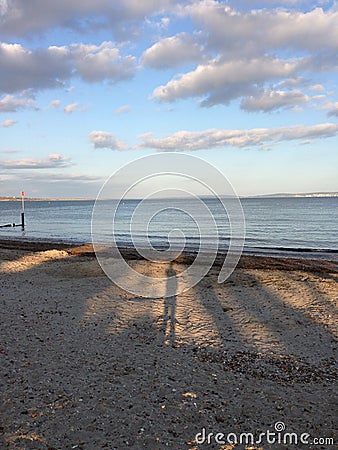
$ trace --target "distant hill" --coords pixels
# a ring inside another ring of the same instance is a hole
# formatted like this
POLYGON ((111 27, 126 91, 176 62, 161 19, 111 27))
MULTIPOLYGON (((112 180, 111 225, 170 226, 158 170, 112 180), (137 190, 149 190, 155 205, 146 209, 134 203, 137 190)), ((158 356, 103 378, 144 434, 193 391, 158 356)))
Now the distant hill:
POLYGON ((311 198, 332 197, 338 197, 338 192, 318 192, 314 193, 285 193, 267 194, 251 196, 247 196, 244 198, 311 198))

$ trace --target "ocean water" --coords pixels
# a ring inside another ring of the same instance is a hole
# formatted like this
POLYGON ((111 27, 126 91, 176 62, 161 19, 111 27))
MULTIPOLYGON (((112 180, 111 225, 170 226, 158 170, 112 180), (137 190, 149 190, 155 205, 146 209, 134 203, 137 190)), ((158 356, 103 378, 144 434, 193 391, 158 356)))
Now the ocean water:
MULTIPOLYGON (((246 225, 245 252, 256 254, 280 254, 285 252, 289 255, 329 253, 333 255, 338 252, 338 198, 302 198, 259 198, 241 199, 246 225)), ((143 202, 144 209, 137 217, 135 213, 140 202, 136 200, 125 200, 118 207, 113 227, 112 201, 104 201, 100 203, 99 212, 96 217, 95 241, 111 242, 113 233, 118 244, 125 246, 136 244, 147 247, 149 241, 152 246, 167 248, 169 244, 168 236, 170 231, 180 229, 184 237, 184 244, 187 249, 195 250, 199 248, 201 241, 198 233, 202 232, 204 241, 212 247, 215 243, 215 235, 208 232, 210 217, 201 210, 192 200, 180 199, 158 199, 143 202)), ((0 228, 0 239, 59 241, 67 243, 80 243, 91 242, 91 220, 94 201, 25 201, 25 216, 26 226, 23 232, 20 227, 0 228)), ((226 249, 229 242, 229 221, 226 213, 217 199, 203 199, 204 203, 210 211, 218 231, 218 244, 220 249, 226 249)), ((20 223, 21 203, 17 201, 0 202, 0 225, 11 223, 20 223)), ((178 232, 171 235, 171 241, 180 246, 183 238, 178 232)))

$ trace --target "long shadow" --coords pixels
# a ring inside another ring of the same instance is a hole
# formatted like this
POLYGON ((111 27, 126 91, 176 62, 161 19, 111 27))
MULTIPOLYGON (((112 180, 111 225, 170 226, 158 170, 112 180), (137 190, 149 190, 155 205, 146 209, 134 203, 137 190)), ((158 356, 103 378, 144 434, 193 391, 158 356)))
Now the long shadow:
POLYGON ((196 302, 200 302, 205 309, 209 316, 211 316, 215 329, 216 335, 218 335, 221 341, 223 348, 231 351, 239 347, 245 350, 249 345, 245 342, 245 338, 241 335, 240 330, 233 322, 230 317, 229 313, 233 308, 233 304, 223 298, 223 302, 222 303, 212 286, 212 284, 207 277, 197 284, 193 289, 193 293, 196 298, 196 302))
MULTIPOLYGON (((319 288, 312 283, 308 279, 304 279, 302 282, 308 291, 312 293, 315 299, 320 298, 323 303, 325 303, 324 307, 326 315, 332 314, 337 315, 338 309, 333 301, 330 300, 325 292, 325 289, 319 288)), ((338 283, 338 277, 336 277, 332 274, 331 276, 327 274, 320 274, 320 277, 323 278, 324 282, 322 282, 323 287, 326 288, 328 283, 338 283)))
MULTIPOLYGON (((245 282, 250 285, 257 285, 256 290, 254 287, 250 288, 252 294, 245 297, 238 296, 237 301, 238 305, 246 309, 251 317, 266 324, 266 328, 271 334, 285 349, 286 354, 296 355, 296 357, 305 357, 318 362, 323 358, 322 352, 324 347, 326 355, 333 356, 333 345, 334 337, 324 325, 314 322, 305 309, 301 309, 293 303, 288 297, 291 287, 282 280, 282 286, 274 285, 268 286, 254 275, 245 273, 245 282)), ((312 303, 311 294, 307 288, 305 296, 308 298, 308 304, 312 303)), ((297 297, 297 293, 293 292, 293 297, 297 297)))
POLYGON ((224 348, 230 348, 231 336, 243 350, 265 351, 269 348, 286 355, 313 358, 318 362, 323 358, 322 351, 324 345, 326 352, 326 356, 334 356, 334 336, 321 324, 314 322, 306 312, 292 306, 286 297, 277 294, 252 274, 244 273, 236 287, 231 285, 222 292, 228 296, 221 301, 211 285, 206 292, 202 282, 194 288, 196 294, 208 312, 213 315, 214 321, 218 328, 218 332, 221 337, 224 348), (255 336, 251 336, 246 330, 255 329, 255 336), (247 295, 243 295, 242 290, 247 290, 247 295), (298 334, 301 329, 304 335, 298 334), (264 339, 270 341, 264 344, 264 339))
POLYGON ((175 345, 176 339, 175 329, 176 325, 176 299, 177 285, 176 272, 173 268, 171 262, 171 266, 166 270, 166 274, 168 279, 167 282, 166 295, 164 299, 163 322, 162 330, 164 337, 164 342, 173 346, 175 345))

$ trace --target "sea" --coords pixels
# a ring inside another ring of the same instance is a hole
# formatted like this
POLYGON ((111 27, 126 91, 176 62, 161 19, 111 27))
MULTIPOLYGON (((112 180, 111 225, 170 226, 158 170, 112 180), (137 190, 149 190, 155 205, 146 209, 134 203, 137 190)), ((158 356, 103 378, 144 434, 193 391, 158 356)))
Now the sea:
MULTIPOLYGON (((178 199, 124 200, 117 205, 114 200, 102 200, 96 210, 95 221, 92 234, 92 214, 95 202, 90 200, 25 201, 25 230, 20 227, 0 227, 0 239, 8 239, 79 244, 93 242, 111 243, 113 238, 116 243, 123 247, 132 247, 136 244, 142 247, 168 248, 170 243, 181 247, 183 241, 185 250, 199 251, 203 239, 204 247, 214 248, 216 238, 219 251, 224 251, 228 248, 230 236, 230 227, 228 214, 222 202, 214 198, 206 198, 193 200, 182 198, 178 199), (210 220, 216 224, 217 234, 210 232, 211 228, 210 220), (203 201, 203 209, 199 206, 203 201)), ((264 198, 244 198, 240 200, 245 220, 245 232, 244 253, 258 255, 322 258, 338 261, 338 197, 298 197, 264 198)), ((0 201, 0 225, 21 224, 21 201, 0 201)), ((231 226, 236 232, 236 223, 231 226)))

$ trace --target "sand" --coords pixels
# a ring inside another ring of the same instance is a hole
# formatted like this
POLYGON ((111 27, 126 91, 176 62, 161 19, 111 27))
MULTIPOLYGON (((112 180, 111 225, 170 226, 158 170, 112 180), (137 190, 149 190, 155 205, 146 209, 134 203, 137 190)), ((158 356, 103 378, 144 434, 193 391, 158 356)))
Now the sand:
MULTIPOLYGON (((1 414, 0 449, 160 449, 252 449, 335 448, 328 444, 314 445, 263 443, 237 446, 211 440, 201 445, 195 437, 199 432, 229 434, 274 432, 276 422, 284 422, 287 432, 309 433, 311 443, 314 438, 334 438, 337 444, 336 373, 334 355, 337 333, 338 266, 328 263, 247 258, 225 283, 217 284, 218 267, 214 267, 198 285, 183 294, 166 299, 147 299, 133 296, 115 286, 104 274, 90 252, 51 246, 23 249, 15 245, 10 248, 0 248, 1 289, 0 294, 1 327, 0 358, 1 414)), ((164 274, 169 266, 131 259, 130 264, 142 272, 164 274)), ((171 264, 170 269, 179 272, 185 267, 184 261, 171 264)))

